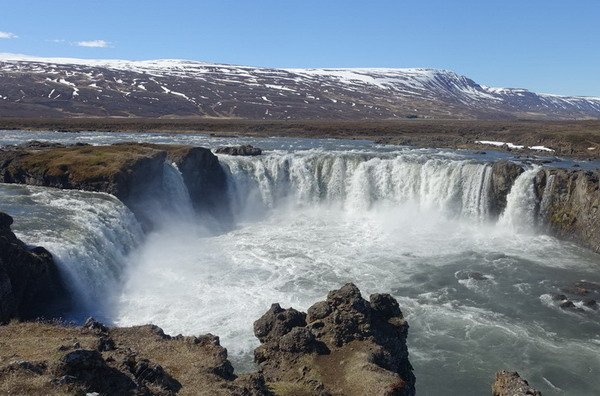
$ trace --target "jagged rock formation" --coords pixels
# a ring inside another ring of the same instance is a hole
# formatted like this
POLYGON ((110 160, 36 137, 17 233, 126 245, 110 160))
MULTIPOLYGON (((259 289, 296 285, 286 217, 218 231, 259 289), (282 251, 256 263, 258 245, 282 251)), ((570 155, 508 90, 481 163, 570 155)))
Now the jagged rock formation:
POLYGON ((10 228, 14 220, 7 214, 0 212, 0 324, 5 323, 13 318, 24 319, 30 319, 59 312, 67 307, 67 292, 60 277, 52 256, 47 250, 41 247, 29 247, 17 238, 10 228))
POLYGON ((558 169, 545 169, 540 171, 535 180, 535 188, 540 203, 539 224, 543 230, 562 239, 571 240, 600 253, 600 171, 578 171, 558 169))
POLYGON ((501 372, 496 373, 496 379, 492 386, 492 392, 493 396, 542 396, 542 393, 529 386, 528 382, 520 377, 517 372, 499 371, 501 372))
POLYGON ((260 371, 273 389, 280 394, 351 395, 415 395, 415 380, 409 360, 406 342, 408 327, 396 300, 388 294, 373 294, 368 301, 363 299, 357 287, 350 283, 339 289, 329 293, 326 301, 319 302, 309 308, 307 314, 291 309, 284 309, 275 303, 254 325, 254 330, 262 345, 255 350, 255 361, 260 364, 260 371))
POLYGON ((240 146, 232 146, 220 147, 215 150, 215 153, 220 154, 224 154, 236 156, 254 156, 261 155, 262 151, 260 148, 249 145, 242 145, 240 146))
POLYGON ((0 57, 0 116, 35 117, 79 117, 83 115, 101 117, 133 117, 188 116, 258 119, 404 119, 419 118, 506 119, 529 118, 578 119, 600 117, 600 98, 568 97, 533 93, 525 89, 493 88, 479 84, 469 78, 447 70, 423 69, 386 69, 376 68, 354 69, 283 69, 228 65, 179 60, 127 61, 34 58, 5 54, 0 57))

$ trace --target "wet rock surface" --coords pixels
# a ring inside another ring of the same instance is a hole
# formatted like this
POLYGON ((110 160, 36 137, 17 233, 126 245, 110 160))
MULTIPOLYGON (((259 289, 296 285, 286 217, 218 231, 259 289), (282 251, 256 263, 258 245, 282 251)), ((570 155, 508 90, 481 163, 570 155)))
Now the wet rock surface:
POLYGON ((30 319, 40 316, 52 316, 67 309, 69 305, 67 291, 63 282, 59 275, 57 267, 51 254, 45 249, 41 247, 30 247, 18 239, 10 228, 14 220, 8 214, 0 212, 0 323, 5 323, 13 318, 24 319, 30 319))
POLYGON ((257 156, 262 154, 262 149, 255 147, 251 145, 242 145, 240 146, 230 146, 220 147, 215 150, 215 153, 220 154, 225 154, 235 156, 257 156))
POLYGON ((563 240, 571 240, 600 253, 600 171, 567 170, 561 169, 546 169, 540 171, 535 180, 535 187, 539 200, 539 208, 538 222, 542 230, 563 240))
POLYGON ((522 166, 509 161, 498 161, 492 165, 490 196, 490 213, 496 217, 500 216, 506 207, 507 197, 515 181, 524 170, 522 166))
POLYGON ((229 209, 224 198, 227 189, 226 176, 216 156, 209 149, 188 146, 127 143, 119 143, 107 146, 72 145, 68 146, 50 143, 30 142, 26 145, 0 149, 0 182, 22 184, 109 193, 115 196, 130 208, 145 226, 152 227, 153 220, 148 208, 154 205, 168 204, 164 198, 164 173, 165 161, 175 164, 179 170, 186 186, 195 209, 200 212, 209 212, 226 217, 229 209))
POLYGON ((496 374, 496 379, 492 386, 492 392, 493 396, 541 396, 542 393, 531 387, 526 380, 522 379, 517 372, 501 371, 496 374))

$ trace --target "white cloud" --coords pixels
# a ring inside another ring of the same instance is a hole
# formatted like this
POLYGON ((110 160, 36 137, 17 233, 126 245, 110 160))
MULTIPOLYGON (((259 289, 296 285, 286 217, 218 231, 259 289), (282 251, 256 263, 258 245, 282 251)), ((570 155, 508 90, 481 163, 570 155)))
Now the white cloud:
POLYGON ((10 32, 6 32, 0 31, 0 39, 14 39, 18 38, 18 36, 10 32))
POLYGON ((104 40, 92 40, 88 41, 80 41, 75 43, 76 46, 84 47, 99 48, 108 48, 110 47, 110 43, 104 40))

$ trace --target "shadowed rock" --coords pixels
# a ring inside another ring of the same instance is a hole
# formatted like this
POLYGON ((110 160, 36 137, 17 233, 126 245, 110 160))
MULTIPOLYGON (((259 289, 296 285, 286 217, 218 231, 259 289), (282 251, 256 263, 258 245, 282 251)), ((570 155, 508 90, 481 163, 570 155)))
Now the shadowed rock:
POLYGON ((500 216, 506 207, 507 201, 507 197, 515 181, 524 170, 520 165, 507 161, 498 161, 492 165, 490 196, 490 213, 496 217, 500 216))
POLYGON ((59 275, 57 267, 51 254, 45 249, 41 247, 29 247, 17 238, 10 228, 13 222, 12 217, 5 213, 0 212, 0 324, 4 323, 13 318, 24 319, 32 319, 38 316, 50 317, 65 312, 69 307, 67 291, 59 275))

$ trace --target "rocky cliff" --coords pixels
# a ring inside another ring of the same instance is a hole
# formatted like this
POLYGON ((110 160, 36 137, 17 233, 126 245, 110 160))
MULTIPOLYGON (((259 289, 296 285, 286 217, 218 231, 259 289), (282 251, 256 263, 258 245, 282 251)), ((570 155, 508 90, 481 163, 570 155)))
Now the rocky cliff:
POLYGON ((562 239, 571 240, 600 253, 600 171, 546 169, 540 171, 535 180, 535 187, 539 202, 539 226, 547 232, 562 239))
POLYGON ((148 200, 152 199, 158 206, 164 204, 163 192, 165 160, 174 163, 180 171, 196 209, 227 212, 223 197, 226 192, 226 176, 217 158, 210 150, 200 147, 127 143, 104 146, 77 145, 67 146, 33 142, 23 146, 11 147, 0 151, 0 182, 25 184, 70 189, 104 192, 114 195, 129 207, 143 224, 152 225, 152 217, 148 209, 148 200))
MULTIPOLYGON (((600 253, 600 171, 591 171, 544 168, 539 171, 534 180, 534 188, 536 195, 536 220, 538 229, 563 240, 569 240, 600 253)), ((490 211, 493 216, 499 216, 506 207, 506 200, 515 181, 525 170, 521 165, 505 161, 499 161, 492 166, 490 193, 490 211)))
POLYGON ((490 192, 490 214, 496 218, 500 216, 506 207, 507 197, 515 181, 524 171, 523 167, 513 162, 503 160, 497 162, 492 165, 490 192))
POLYGON ((7 214, 0 212, 0 324, 5 323, 13 318, 24 319, 31 319, 39 316, 52 315, 65 310, 68 305, 68 296, 51 254, 45 249, 41 247, 29 247, 17 238, 11 230, 13 219, 7 214))

